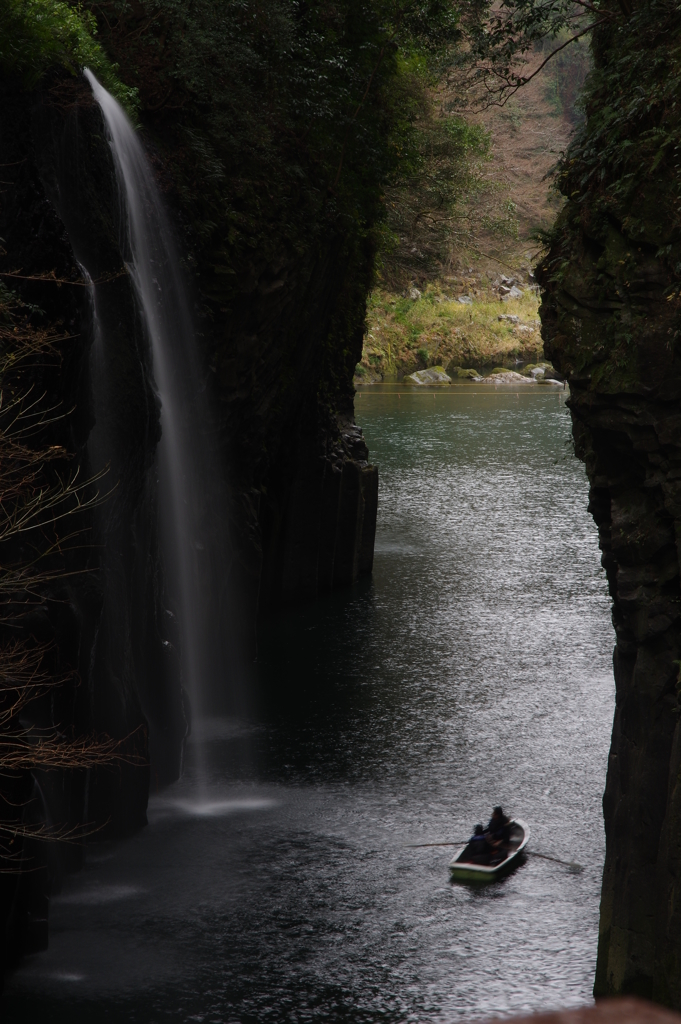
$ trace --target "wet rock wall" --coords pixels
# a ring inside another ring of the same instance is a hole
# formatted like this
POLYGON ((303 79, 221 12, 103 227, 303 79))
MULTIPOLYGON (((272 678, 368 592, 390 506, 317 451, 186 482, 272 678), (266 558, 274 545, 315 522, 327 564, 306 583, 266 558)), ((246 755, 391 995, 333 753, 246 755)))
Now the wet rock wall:
POLYGON ((553 248, 540 273, 545 292, 541 312, 547 355, 568 379, 576 454, 585 462, 590 484, 590 510, 594 517, 613 604, 616 704, 604 802, 606 853, 601 906, 596 995, 636 994, 681 1007, 681 932, 679 914, 681 891, 681 820, 679 816, 681 753, 679 686, 681 650, 681 359, 677 348, 679 299, 670 295, 670 271, 658 257, 659 238, 633 237, 612 217, 595 225, 583 209, 569 203, 560 218, 553 248), (561 263, 561 277, 551 276, 552 260, 561 263))
MULTIPOLYGON (((140 645, 129 615, 120 621, 114 591, 132 584, 134 536, 149 449, 136 445, 115 504, 71 514, 53 528, 14 537, 2 544, 2 568, 34 564, 49 577, 27 591, 5 596, 1 627, 3 645, 17 641, 50 648, 46 666, 56 681, 53 690, 24 709, 20 726, 70 737, 104 732, 119 740, 134 736, 129 748, 139 756, 136 767, 126 761, 110 768, 66 771, 3 772, 0 778, 0 815, 3 822, 38 827, 59 823, 68 829, 88 823, 103 836, 125 834, 144 824, 149 776, 146 741, 148 726, 130 668, 140 645), (110 515, 122 522, 120 578, 106 597, 102 567, 102 542, 110 515), (109 678, 104 680, 98 663, 109 658, 109 678)), ((55 473, 70 477, 77 469, 83 482, 93 474, 88 444, 95 421, 89 367, 93 312, 61 210, 68 206, 54 142, 60 137, 69 143, 70 157, 90 163, 92 179, 103 166, 66 127, 75 127, 73 106, 43 104, 9 80, 0 83, 0 149, 3 161, 3 191, 0 199, 1 271, 14 276, 1 279, 31 310, 31 324, 61 337, 47 358, 43 352, 3 383, 4 401, 17 392, 28 395, 46 422, 43 428, 28 435, 37 446, 61 445, 68 455, 42 482, 48 486, 55 482, 55 473)), ((47 896, 58 887, 61 871, 79 865, 79 844, 53 844, 25 839, 13 844, 31 870, 23 874, 3 873, 0 883, 0 907, 4 962, 47 942, 47 896)), ((131 325, 136 321, 124 278, 117 278, 115 305, 122 320, 126 302, 131 325)), ((113 193, 104 175, 105 198, 92 209, 86 194, 81 197, 83 216, 100 213, 113 193)), ((129 394, 131 423, 139 412, 140 385, 129 394)), ((112 232, 102 232, 101 216, 95 220, 105 254, 112 232)), ((136 374, 142 387, 142 425, 147 428, 143 373, 136 374)), ((108 491, 116 466, 99 485, 108 491)), ((73 186, 82 186, 83 173, 73 186)))
POLYGON ((335 227, 322 247, 317 240, 294 261, 247 266, 223 280, 210 266, 202 268, 195 279, 203 357, 214 405, 219 460, 227 469, 236 591, 248 596, 249 621, 285 600, 313 600, 334 587, 349 585, 372 568, 378 492, 378 468, 370 465, 368 449, 354 420, 353 370, 360 355, 364 327, 363 308, 371 277, 372 252, 353 252, 335 227))
MULTIPOLYGON (((125 266, 120 211, 111 157, 98 110, 84 81, 59 75, 31 93, 12 80, 0 80, 0 142, 4 183, 0 202, 0 279, 33 311, 36 324, 62 335, 53 361, 36 360, 24 372, 20 386, 36 390, 59 415, 41 432, 41 442, 64 445, 69 470, 78 467, 82 480, 103 472, 96 486, 103 497, 65 526, 79 541, 59 546, 52 559, 59 576, 27 604, 20 593, 0 631, 4 642, 17 637, 51 645, 51 669, 62 682, 49 699, 33 701, 25 725, 58 730, 65 736, 95 734, 128 740, 135 758, 97 769, 23 772, 0 778, 0 818, 96 829, 94 840, 122 836, 145 824, 148 792, 178 778, 190 714, 179 673, 177 626, 165 590, 158 550, 154 457, 161 429, 149 349, 125 266), (84 266, 95 283, 94 292, 84 285, 84 266)), ((207 444, 216 452, 226 479, 213 481, 228 518, 210 525, 230 551, 230 579, 213 579, 214 567, 206 564, 206 582, 219 596, 214 607, 231 645, 240 646, 241 667, 255 651, 257 613, 285 602, 314 599, 371 571, 379 478, 353 416, 352 372, 361 347, 361 319, 350 324, 343 304, 356 308, 366 284, 350 274, 354 255, 336 232, 327 242, 276 266, 245 267, 227 308, 217 275, 188 274, 196 303, 206 398, 213 411, 207 444)), ((35 871, 0 877, 0 914, 4 962, 46 944, 48 895, 58 887, 62 872, 79 866, 81 849, 24 841, 35 871)), ((28 559, 28 549, 21 538, 2 549, 3 563, 28 559)), ((164 166, 150 146, 162 182, 164 166)))
POLYGON ((676 97, 681 76, 678 58, 681 23, 679 9, 663 0, 631 0, 625 4, 607 1, 592 39, 594 66, 583 95, 585 118, 558 167, 557 184, 566 200, 536 274, 544 293, 540 312, 546 354, 569 380, 575 451, 585 463, 590 483, 590 509, 596 522, 613 605, 616 702, 604 800, 606 842, 595 995, 635 994, 681 1008, 681 858, 680 787, 681 735, 681 194, 678 158, 681 121, 676 97))

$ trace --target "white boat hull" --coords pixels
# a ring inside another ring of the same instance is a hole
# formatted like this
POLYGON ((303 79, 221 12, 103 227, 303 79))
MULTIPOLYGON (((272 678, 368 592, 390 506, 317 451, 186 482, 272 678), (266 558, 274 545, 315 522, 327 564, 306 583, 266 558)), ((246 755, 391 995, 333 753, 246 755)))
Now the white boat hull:
POLYGON ((515 819, 510 822, 511 836, 510 848, 506 858, 497 865, 481 865, 460 861, 468 845, 467 843, 458 848, 449 865, 451 879, 456 881, 477 882, 489 882, 500 878, 511 870, 520 862, 524 850, 530 838, 530 829, 522 819, 515 819))

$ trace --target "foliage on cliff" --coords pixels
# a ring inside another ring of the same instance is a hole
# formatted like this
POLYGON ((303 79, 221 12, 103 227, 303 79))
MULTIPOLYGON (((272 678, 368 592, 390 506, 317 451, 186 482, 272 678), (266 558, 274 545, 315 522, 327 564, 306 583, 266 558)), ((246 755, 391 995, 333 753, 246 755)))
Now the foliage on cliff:
POLYGON ((436 107, 436 98, 424 94, 424 113, 415 121, 413 149, 385 191, 387 214, 379 261, 381 284, 398 289, 415 280, 419 282, 446 268, 467 234, 466 212, 469 199, 484 190, 486 183, 480 169, 489 158, 489 136, 482 126, 470 123, 459 115, 449 115, 436 107))
POLYGON ((141 117, 164 163, 166 190, 174 196, 206 313, 216 324, 206 361, 218 367, 218 382, 230 376, 227 346, 215 341, 257 296, 295 286, 302 269, 332 250, 338 270, 339 292, 327 334, 325 376, 346 392, 363 330, 366 298, 378 264, 384 283, 402 287, 411 278, 423 279, 447 264, 466 231, 465 203, 483 187, 480 167, 489 154, 486 131, 452 112, 451 96, 442 92, 442 82, 465 66, 474 81, 498 80, 528 47, 565 26, 568 4, 552 4, 550 17, 535 0, 514 0, 502 6, 503 18, 487 0, 369 0, 328 3, 324 0, 226 0, 89 0, 84 6, 51 0, 6 0, 6 16, 18 21, 14 44, 6 44, 5 64, 35 80, 45 68, 59 64, 70 69, 89 62, 111 88, 116 71, 131 95, 139 95, 141 117))
MULTIPOLYGON (((88 0, 87 9, 96 17, 101 43, 126 83, 139 91, 139 116, 183 238, 183 246, 202 308, 205 366, 212 369, 216 395, 224 410, 237 386, 244 402, 288 404, 297 388, 302 394, 301 372, 316 376, 325 406, 347 407, 352 400, 352 372, 360 354, 367 297, 375 270, 376 255, 386 238, 387 191, 423 171, 428 142, 442 126, 431 102, 432 89, 460 54, 460 15, 457 0, 428 0, 420 5, 389 0, 295 0, 189 0, 88 0), (254 377, 241 383, 243 346, 253 345, 254 377), (306 349, 310 315, 317 321, 314 354, 306 349), (258 392, 278 364, 278 381, 265 396, 258 392), (285 331, 268 357, 269 329, 285 331)), ((479 144, 458 134, 440 138, 439 149, 459 154, 479 144)), ((249 412, 243 409, 230 432, 235 449, 247 451, 236 433, 249 412)), ((435 175, 440 194, 453 188, 444 166, 435 175)))
POLYGON ((123 85, 116 74, 116 68, 107 57, 95 37, 97 30, 96 21, 91 13, 61 0, 3 0, 0 4, 0 71, 8 75, 19 75, 27 88, 33 88, 48 71, 59 68, 77 76, 85 65, 91 68, 128 109, 134 109, 135 93, 123 85))
POLYGON ((603 5, 593 44, 595 66, 587 82, 583 102, 586 118, 558 168, 557 186, 568 201, 549 239, 549 253, 539 269, 539 279, 548 292, 542 311, 546 336, 570 374, 590 374, 592 386, 614 391, 638 387, 644 379, 650 384, 656 375, 648 344, 653 328, 663 330, 667 349, 677 344, 681 323, 678 300, 681 283, 681 67, 681 13, 671 0, 648 0, 624 14, 617 5, 603 5))
MULTIPOLYGON (((631 7, 630 0, 524 0, 467 0, 463 7, 467 44, 467 79, 472 84, 477 84, 490 102, 504 103, 521 88, 542 72, 549 62, 564 59, 565 51, 585 38, 590 38, 595 29, 608 22, 616 13, 625 18, 631 7)), ((575 63, 574 50, 568 59, 571 64, 575 63)))
POLYGON ((596 202, 604 216, 610 208, 621 218, 626 232, 636 238, 653 230, 660 244, 678 230, 681 220, 681 66, 678 59, 681 42, 681 16, 678 5, 667 0, 654 0, 633 11, 628 18, 604 20, 594 39, 596 64, 583 101, 588 118, 561 165, 558 179, 562 193, 582 207, 596 202))
POLYGON ((403 7, 394 3, 260 3, 256 0, 192 0, 191 4, 174 0, 108 0, 88 5, 97 16, 105 45, 121 67, 125 79, 139 88, 143 115, 164 144, 204 270, 223 276, 238 271, 244 258, 280 260, 282 245, 301 245, 328 234, 329 227, 342 221, 343 230, 369 228, 381 214, 384 186, 400 168, 419 165, 422 140, 415 122, 424 108, 424 91, 451 59, 459 38, 457 5, 444 0, 403 7))

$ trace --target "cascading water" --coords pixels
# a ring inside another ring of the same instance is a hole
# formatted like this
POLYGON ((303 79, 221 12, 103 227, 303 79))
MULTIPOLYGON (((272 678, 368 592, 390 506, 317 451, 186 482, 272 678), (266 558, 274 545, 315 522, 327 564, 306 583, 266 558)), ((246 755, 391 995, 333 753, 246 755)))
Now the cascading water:
POLYGON ((197 774, 200 788, 205 784, 202 757, 201 728, 208 710, 205 697, 208 680, 221 672, 218 638, 206 635, 206 584, 198 562, 209 546, 204 536, 207 494, 214 488, 215 478, 206 449, 207 426, 202 420, 202 389, 196 362, 194 328, 171 228, 145 152, 123 109, 87 68, 85 73, 108 130, 120 194, 122 219, 128 234, 124 241, 126 260, 152 350, 153 373, 161 406, 161 438, 157 453, 161 540, 165 575, 176 604, 180 631, 183 681, 191 697, 194 738, 198 755, 197 774))

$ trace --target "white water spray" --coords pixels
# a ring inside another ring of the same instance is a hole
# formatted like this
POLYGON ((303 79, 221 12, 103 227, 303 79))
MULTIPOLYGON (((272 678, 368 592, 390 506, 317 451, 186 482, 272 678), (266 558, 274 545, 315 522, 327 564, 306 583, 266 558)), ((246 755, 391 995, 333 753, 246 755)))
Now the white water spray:
POLYGON ((86 68, 85 75, 99 104, 109 135, 122 204, 122 219, 126 226, 126 265, 133 283, 152 350, 153 373, 161 404, 161 439, 157 453, 162 544, 166 577, 170 579, 177 606, 182 646, 182 676, 192 701, 194 732, 197 740, 199 785, 203 784, 200 728, 207 711, 204 698, 207 675, 218 668, 204 633, 205 582, 200 577, 197 556, 205 547, 201 534, 205 499, 205 473, 198 467, 204 463, 205 436, 199 402, 200 381, 196 365, 194 330, 181 270, 168 218, 143 147, 121 106, 86 68))

